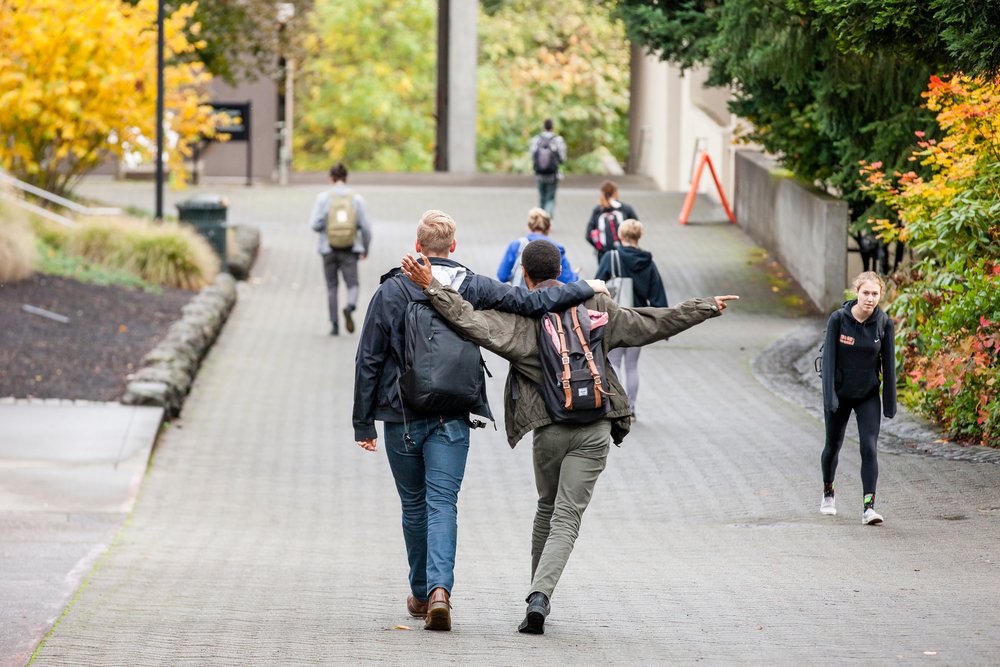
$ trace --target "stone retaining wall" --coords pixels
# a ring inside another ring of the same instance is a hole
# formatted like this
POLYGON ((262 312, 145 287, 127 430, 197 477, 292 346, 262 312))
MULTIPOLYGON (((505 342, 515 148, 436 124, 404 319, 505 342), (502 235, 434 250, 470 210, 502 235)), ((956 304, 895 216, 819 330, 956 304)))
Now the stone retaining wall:
POLYGON ((840 305, 847 282, 847 230, 849 215, 847 204, 816 189, 779 174, 774 160, 756 151, 739 151, 736 156, 735 183, 735 214, 739 225, 759 244, 773 253, 804 290, 817 310, 825 313, 840 305))

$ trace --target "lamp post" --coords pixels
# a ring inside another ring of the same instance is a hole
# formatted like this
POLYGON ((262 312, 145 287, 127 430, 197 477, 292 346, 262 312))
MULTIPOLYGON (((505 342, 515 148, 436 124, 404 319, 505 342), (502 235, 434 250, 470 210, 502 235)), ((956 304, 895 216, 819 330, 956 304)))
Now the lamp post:
POLYGON ((164 137, 164 43, 164 17, 165 13, 164 0, 158 0, 157 17, 157 82, 155 118, 156 126, 155 217, 158 221, 163 219, 163 184, 164 178, 163 159, 164 137))
POLYGON ((287 185, 291 158, 290 142, 291 138, 292 114, 292 61, 286 59, 284 52, 284 33, 286 25, 295 16, 295 5, 290 2, 276 3, 277 22, 278 20, 279 75, 281 79, 278 83, 277 127, 278 139, 278 179, 280 185, 287 185))

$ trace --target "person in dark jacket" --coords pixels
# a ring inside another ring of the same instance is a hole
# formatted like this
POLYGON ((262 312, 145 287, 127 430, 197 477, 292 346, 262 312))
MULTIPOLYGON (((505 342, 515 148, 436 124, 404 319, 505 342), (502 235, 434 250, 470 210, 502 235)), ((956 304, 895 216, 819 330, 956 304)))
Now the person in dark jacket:
POLYGON ((586 231, 586 239, 596 249, 598 263, 607 251, 616 248, 620 245, 619 230, 622 223, 628 219, 639 219, 635 209, 629 205, 618 200, 618 187, 616 183, 610 180, 604 182, 601 187, 599 204, 593 210, 586 231))
POLYGON ((874 508, 878 472, 877 443, 882 415, 892 419, 896 413, 896 395, 894 333, 893 321, 877 306, 884 291, 884 283, 878 274, 867 271, 860 274, 853 283, 858 298, 847 302, 829 317, 822 355, 822 377, 826 438, 821 460, 824 488, 820 509, 822 514, 836 515, 834 480, 840 451, 851 412, 855 413, 859 431, 863 493, 863 525, 877 525, 884 521, 874 508), (880 379, 882 398, 879 397, 880 379))
MULTIPOLYGON (((384 421, 384 437, 389 463, 401 501, 403 533, 407 551, 411 594, 407 601, 408 612, 415 617, 424 617, 426 630, 451 630, 450 597, 453 585, 457 534, 457 500, 464 474, 470 439, 470 415, 419 414, 404 405, 398 390, 398 361, 404 358, 405 332, 402 325, 408 301, 424 299, 419 288, 406 278, 394 279, 401 272, 398 268, 385 274, 368 307, 356 356, 353 419, 355 439, 362 448, 375 452, 377 441, 376 420, 384 421)), ((455 248, 455 221, 443 211, 426 211, 417 228, 416 250, 430 256, 435 277, 454 288, 478 308, 488 308, 537 317, 550 310, 571 307, 595 295, 594 287, 602 288, 600 281, 584 281, 534 293, 476 274, 448 257, 455 248)), ((492 419, 484 388, 478 405, 471 412, 492 419)))
MULTIPOLYGON (((642 223, 636 220, 629 219, 623 222, 619 230, 621 245, 618 249, 610 251, 602 257, 595 278, 606 281, 617 276, 631 278, 633 282, 633 307, 668 307, 667 297, 661 277, 650 252, 641 249, 637 246, 643 231, 642 223)), ((620 377, 624 365, 627 393, 633 413, 633 418, 637 418, 636 403, 639 384, 638 359, 641 351, 640 347, 616 348, 608 354, 608 359, 620 377)))

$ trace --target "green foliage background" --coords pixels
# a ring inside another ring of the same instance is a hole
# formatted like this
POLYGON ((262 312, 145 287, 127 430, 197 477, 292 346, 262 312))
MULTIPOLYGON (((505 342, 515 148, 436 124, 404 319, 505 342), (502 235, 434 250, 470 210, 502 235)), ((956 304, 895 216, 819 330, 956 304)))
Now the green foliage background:
POLYGON ((308 21, 312 32, 304 41, 306 56, 296 88, 295 168, 306 170, 325 170, 336 160, 344 160, 350 169, 366 171, 429 171, 433 166, 435 131, 435 72, 436 54, 435 27, 437 4, 434 0, 357 0, 353 2, 317 0, 308 21))
MULTIPOLYGON (((623 163, 628 153, 629 53, 623 25, 612 18, 607 4, 576 0, 554 3, 537 0, 506 0, 483 3, 479 19, 477 159, 480 171, 531 172, 527 144, 546 117, 552 117, 570 150, 566 171, 601 172, 601 156, 611 155, 623 163)), ((303 40, 306 57, 296 89, 295 168, 305 170, 326 170, 334 160, 344 160, 353 171, 432 171, 435 147, 436 41, 437 2, 433 0, 359 0, 351 3, 317 0, 308 19, 310 34, 303 40)))
POLYGON ((532 172, 527 149, 531 136, 540 131, 543 119, 552 117, 556 131, 565 137, 570 154, 564 169, 569 172, 601 173, 601 156, 610 155, 623 164, 628 157, 629 47, 622 22, 612 19, 608 6, 583 0, 565 0, 557 4, 535 0, 507 0, 491 15, 480 15, 479 105, 477 155, 481 171, 532 172))

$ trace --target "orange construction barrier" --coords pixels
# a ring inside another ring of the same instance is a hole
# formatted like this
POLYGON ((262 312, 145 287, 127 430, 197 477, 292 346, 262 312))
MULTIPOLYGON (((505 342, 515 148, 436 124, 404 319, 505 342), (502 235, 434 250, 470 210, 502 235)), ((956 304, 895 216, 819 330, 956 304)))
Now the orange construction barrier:
POLYGON ((684 202, 679 218, 679 223, 683 225, 687 224, 697 193, 700 180, 705 164, 707 163, 714 181, 724 209, 730 221, 734 224, 736 223, 735 216, 730 208, 714 166, 707 152, 702 151, 692 180, 690 189, 684 202))

